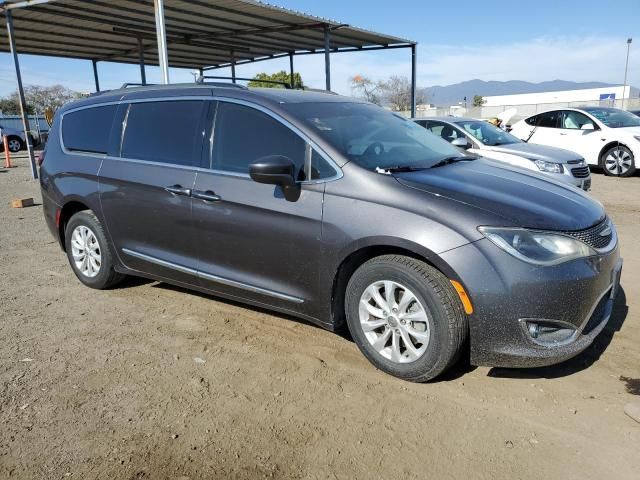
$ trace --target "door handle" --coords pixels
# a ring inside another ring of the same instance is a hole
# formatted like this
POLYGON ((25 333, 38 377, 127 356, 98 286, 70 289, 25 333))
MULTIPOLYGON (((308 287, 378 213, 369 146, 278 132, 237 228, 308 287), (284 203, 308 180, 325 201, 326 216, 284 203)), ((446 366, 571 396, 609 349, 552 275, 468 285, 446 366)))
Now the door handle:
POLYGON ((181 185, 172 185, 174 186, 169 186, 164 189, 166 191, 174 195, 179 195, 190 196, 192 192, 191 189, 182 187, 181 185))
POLYGON ((561 136, 565 136, 568 134, 566 133, 561 132, 560 134, 561 136))
POLYGON ((207 202, 213 202, 220 201, 221 197, 210 190, 204 191, 197 190, 193 190, 192 193, 192 197, 195 198, 203 200, 207 202))

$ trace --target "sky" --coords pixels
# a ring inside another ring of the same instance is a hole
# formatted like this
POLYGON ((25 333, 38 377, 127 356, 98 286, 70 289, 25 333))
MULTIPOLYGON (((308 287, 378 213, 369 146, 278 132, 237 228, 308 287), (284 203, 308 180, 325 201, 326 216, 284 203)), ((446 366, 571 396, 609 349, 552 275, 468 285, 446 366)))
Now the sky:
MULTIPOLYGON (((540 0, 532 1, 458 0, 454 2, 441 0, 270 0, 272 4, 335 20, 355 26, 419 42, 417 74, 419 86, 446 85, 473 79, 506 81, 521 80, 536 82, 558 79, 574 81, 598 81, 623 84, 626 52, 626 38, 635 36, 629 63, 629 83, 640 88, 640 0, 540 0)), ((349 79, 356 74, 382 80, 390 75, 410 76, 410 49, 385 51, 334 54, 331 58, 333 90, 343 94, 350 94, 349 79)), ((25 84, 53 85, 58 83, 79 91, 93 91, 93 76, 90 62, 21 55, 20 60, 25 84)), ((102 89, 115 88, 125 82, 139 82, 139 70, 137 66, 100 63, 99 68, 102 89)), ((295 57, 296 69, 309 87, 324 88, 324 67, 322 54, 295 57)), ((9 54, 0 54, 0 97, 15 90, 15 75, 9 54)), ((288 70, 288 58, 237 67, 237 76, 250 77, 262 71, 288 70)), ((171 69, 171 82, 192 81, 193 77, 188 70, 171 69)), ((158 67, 147 67, 148 82, 158 82, 160 77, 158 67)), ((220 75, 231 75, 227 71, 219 70, 220 75)))

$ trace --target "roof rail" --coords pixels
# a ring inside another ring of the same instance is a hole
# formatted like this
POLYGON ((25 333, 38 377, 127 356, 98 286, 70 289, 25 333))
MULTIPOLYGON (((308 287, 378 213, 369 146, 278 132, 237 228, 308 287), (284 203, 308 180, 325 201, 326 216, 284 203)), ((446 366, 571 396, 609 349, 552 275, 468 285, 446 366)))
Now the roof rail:
POLYGON ((123 83, 120 88, 120 89, 124 89, 132 87, 141 87, 145 86, 158 85, 156 84, 142 83, 138 83, 126 82, 128 83, 123 83))
MULTIPOLYGON (((197 77, 196 83, 203 84, 207 79, 218 80, 228 80, 235 81, 233 80, 248 81, 253 81, 271 84, 280 85, 287 89, 291 89, 292 88, 290 84, 286 82, 277 81, 273 80, 264 80, 253 78, 234 77, 222 76, 209 76, 206 75, 197 77)), ((229 84, 225 83, 222 85, 233 87, 246 89, 247 87, 233 83, 229 84)), ((215 83, 223 83, 221 82, 212 82, 215 83)))

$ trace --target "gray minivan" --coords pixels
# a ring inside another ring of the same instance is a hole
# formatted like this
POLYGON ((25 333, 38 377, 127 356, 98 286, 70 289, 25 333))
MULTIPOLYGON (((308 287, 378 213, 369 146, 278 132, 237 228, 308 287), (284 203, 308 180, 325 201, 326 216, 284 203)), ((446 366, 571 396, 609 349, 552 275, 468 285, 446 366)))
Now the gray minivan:
POLYGON ((472 364, 524 367, 552 364, 576 355, 591 343, 608 321, 622 270, 615 227, 601 205, 577 189, 482 158, 468 156, 416 124, 376 106, 358 100, 324 93, 205 84, 138 88, 102 93, 67 105, 56 114, 40 171, 45 218, 80 281, 91 288, 113 288, 125 275, 137 275, 298 316, 334 331, 346 324, 357 346, 378 369, 414 382, 432 379, 447 369, 462 352, 469 351, 472 364))

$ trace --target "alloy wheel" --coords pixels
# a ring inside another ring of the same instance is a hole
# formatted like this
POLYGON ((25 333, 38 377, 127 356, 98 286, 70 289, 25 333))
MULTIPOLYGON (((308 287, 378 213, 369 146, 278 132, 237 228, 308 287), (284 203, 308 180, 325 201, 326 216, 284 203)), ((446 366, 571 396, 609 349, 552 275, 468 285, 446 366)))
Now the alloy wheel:
POLYGON ((396 282, 384 280, 373 283, 366 288, 361 297, 359 307, 359 315, 360 325, 367 339, 373 348, 383 357, 393 362, 400 363, 409 363, 417 360, 424 355, 428 347, 430 336, 429 323, 427 313, 415 294, 406 287, 396 282))
POLYGON ((21 143, 19 140, 15 139, 10 139, 8 142, 8 146, 10 151, 14 153, 17 152, 21 149, 21 143))
POLYGON ((631 168, 632 162, 632 158, 630 153, 623 149, 618 147, 619 148, 612 149, 605 158, 605 167, 612 175, 623 175, 631 168))
POLYGON ((71 237, 72 256, 76 267, 84 276, 92 278, 99 274, 102 263, 101 249, 97 238, 93 231, 84 225, 79 225, 74 230, 71 237))

